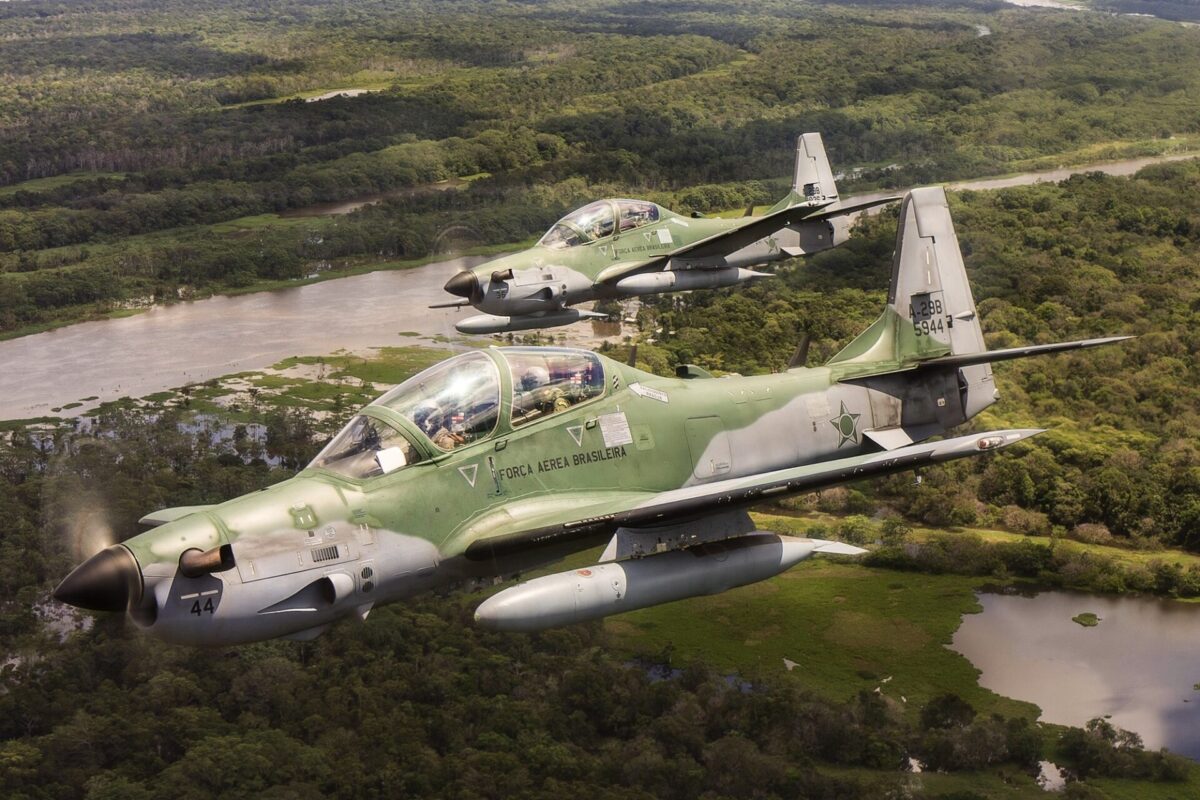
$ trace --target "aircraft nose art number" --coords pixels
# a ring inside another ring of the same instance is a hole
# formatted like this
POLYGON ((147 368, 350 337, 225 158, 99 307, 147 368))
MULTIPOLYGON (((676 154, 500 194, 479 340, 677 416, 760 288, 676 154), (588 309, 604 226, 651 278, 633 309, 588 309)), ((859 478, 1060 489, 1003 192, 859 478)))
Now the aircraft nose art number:
POLYGON ((179 601, 184 611, 190 616, 203 618, 215 614, 220 602, 222 592, 221 588, 206 588, 198 591, 187 591, 179 595, 179 601))

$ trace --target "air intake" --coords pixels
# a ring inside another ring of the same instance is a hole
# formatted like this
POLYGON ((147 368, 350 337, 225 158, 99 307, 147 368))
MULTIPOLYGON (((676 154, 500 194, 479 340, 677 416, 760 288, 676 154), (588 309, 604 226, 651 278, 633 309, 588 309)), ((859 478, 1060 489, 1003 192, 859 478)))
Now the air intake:
POLYGON ((335 560, 339 557, 339 549, 338 545, 331 545, 322 547, 311 549, 312 559, 314 563, 320 563, 328 561, 335 560))

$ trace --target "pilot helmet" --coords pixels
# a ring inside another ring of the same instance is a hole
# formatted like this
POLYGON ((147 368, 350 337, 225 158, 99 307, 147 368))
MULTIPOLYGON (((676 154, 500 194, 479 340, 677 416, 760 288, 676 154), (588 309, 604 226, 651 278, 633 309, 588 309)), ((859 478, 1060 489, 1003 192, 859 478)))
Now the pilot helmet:
POLYGON ((544 367, 535 365, 526 369, 521 379, 521 388, 525 391, 530 391, 539 387, 546 385, 550 382, 548 370, 544 367))
POLYGON ((441 423, 442 412, 433 402, 424 402, 413 411, 413 420, 420 429, 427 434, 431 434, 437 430, 441 423))

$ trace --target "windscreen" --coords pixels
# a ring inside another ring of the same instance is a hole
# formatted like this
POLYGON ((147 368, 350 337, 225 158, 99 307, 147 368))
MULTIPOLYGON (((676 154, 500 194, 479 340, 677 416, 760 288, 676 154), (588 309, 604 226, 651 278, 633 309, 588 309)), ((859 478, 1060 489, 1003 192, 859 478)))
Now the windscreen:
POLYGON ((484 438, 492 432, 498 420, 500 384, 497 366, 486 356, 478 352, 461 355, 433 366, 406 381, 377 400, 374 404, 387 407, 411 420, 439 449, 448 451, 484 438))
POLYGON ((308 466, 315 468, 323 468, 354 479, 364 479, 390 473, 421 460, 421 454, 404 435, 382 421, 363 415, 354 417, 330 442, 308 466))

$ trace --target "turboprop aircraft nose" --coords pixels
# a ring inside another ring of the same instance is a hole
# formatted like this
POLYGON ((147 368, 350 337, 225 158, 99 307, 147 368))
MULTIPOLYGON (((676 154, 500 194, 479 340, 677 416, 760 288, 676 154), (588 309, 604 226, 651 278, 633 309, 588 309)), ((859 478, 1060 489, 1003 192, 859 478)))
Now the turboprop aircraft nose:
POLYGON ((444 288, 448 293, 468 299, 480 293, 480 286, 478 278, 472 271, 464 270, 455 275, 445 284, 444 288))
POLYGON ((56 600, 79 608, 100 611, 125 611, 140 600, 142 589, 142 575, 136 560, 130 551, 122 545, 113 545, 97 553, 74 569, 53 591, 53 596, 56 600))

